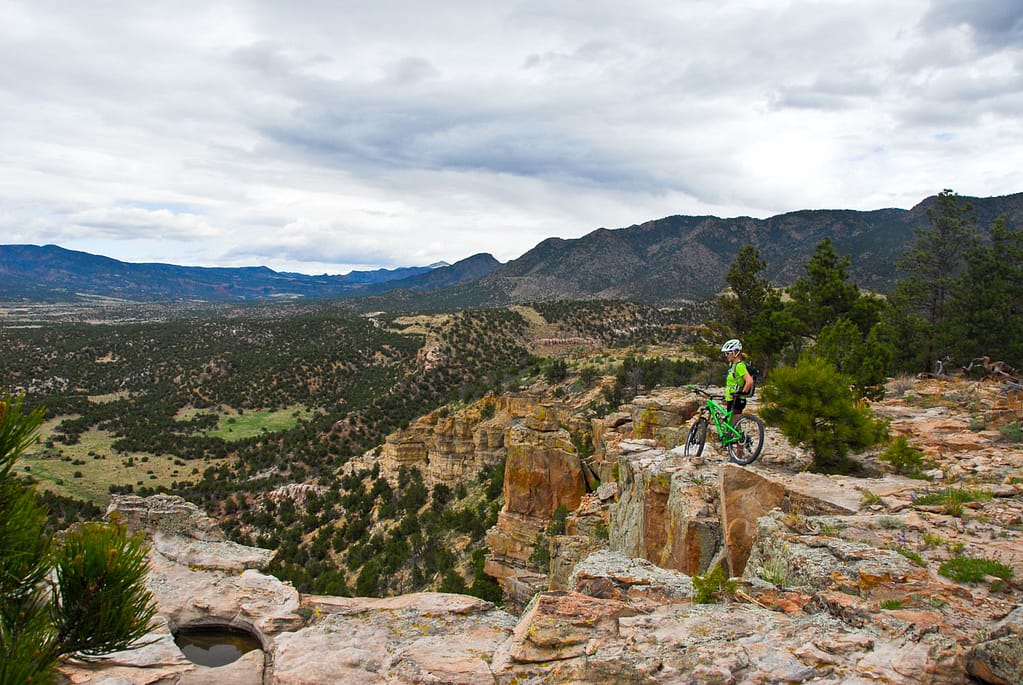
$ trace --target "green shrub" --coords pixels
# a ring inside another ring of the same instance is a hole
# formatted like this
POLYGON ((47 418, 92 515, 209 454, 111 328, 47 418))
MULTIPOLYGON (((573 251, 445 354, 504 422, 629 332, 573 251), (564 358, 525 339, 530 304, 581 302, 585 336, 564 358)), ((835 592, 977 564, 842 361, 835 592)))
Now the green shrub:
POLYGON ((900 435, 894 439, 878 458, 892 466, 896 473, 904 474, 917 473, 923 465, 923 451, 908 444, 907 437, 900 435))
POLYGON ((552 515, 552 520, 548 527, 547 532, 549 536, 560 535, 564 535, 566 531, 566 525, 568 510, 566 506, 562 504, 557 507, 552 515))
POLYGON ((838 372, 826 359, 803 357, 797 367, 779 367, 773 371, 769 383, 764 389, 761 416, 766 422, 778 426, 791 444, 805 446, 814 455, 810 471, 832 474, 853 473, 863 470, 858 462, 848 457, 849 450, 860 450, 876 444, 884 433, 884 424, 873 417, 868 406, 858 403, 852 389, 852 379, 838 372))
POLYGON ((722 566, 718 564, 704 575, 693 575, 692 582, 694 591, 693 602, 697 604, 708 604, 715 603, 727 596, 734 596, 738 588, 738 582, 728 579, 722 566))
POLYGON ((544 373, 545 379, 552 384, 562 382, 567 376, 567 365, 564 359, 556 358, 548 361, 544 373))
POLYGON ((545 573, 549 571, 550 563, 550 540, 546 535, 542 533, 536 537, 534 544, 534 548, 529 558, 529 562, 545 573))
POLYGON ((1018 421, 1006 424, 1000 427, 999 431, 1004 437, 1013 442, 1023 442, 1023 422, 1018 421))
POLYGON ((962 557, 956 557, 941 564, 938 573, 954 581, 973 584, 981 582, 985 576, 992 576, 1004 580, 1008 580, 1013 577, 1013 569, 995 560, 982 558, 962 557))

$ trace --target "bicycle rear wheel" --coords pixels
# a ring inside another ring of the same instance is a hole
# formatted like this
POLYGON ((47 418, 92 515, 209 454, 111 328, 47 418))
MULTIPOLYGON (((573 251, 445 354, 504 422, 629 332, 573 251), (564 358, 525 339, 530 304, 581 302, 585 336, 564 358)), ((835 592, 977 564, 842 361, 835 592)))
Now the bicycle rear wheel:
POLYGON ((708 426, 708 422, 706 418, 701 417, 694 422, 690 430, 685 443, 684 452, 685 456, 690 457, 699 457, 702 453, 706 440, 708 426))
POLYGON ((727 445, 727 449, 730 459, 735 463, 742 465, 749 465, 758 458, 763 448, 765 431, 764 426, 760 418, 751 414, 743 414, 735 421, 734 428, 742 435, 738 440, 727 445))

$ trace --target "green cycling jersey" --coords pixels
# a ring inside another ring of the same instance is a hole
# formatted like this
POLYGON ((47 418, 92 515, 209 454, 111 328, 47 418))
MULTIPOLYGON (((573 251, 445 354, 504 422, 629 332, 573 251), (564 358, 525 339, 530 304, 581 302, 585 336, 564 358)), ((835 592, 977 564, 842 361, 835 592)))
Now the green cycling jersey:
POLYGON ((739 360, 735 364, 731 365, 726 375, 725 392, 725 402, 730 401, 734 395, 745 387, 745 377, 750 374, 745 361, 739 360))

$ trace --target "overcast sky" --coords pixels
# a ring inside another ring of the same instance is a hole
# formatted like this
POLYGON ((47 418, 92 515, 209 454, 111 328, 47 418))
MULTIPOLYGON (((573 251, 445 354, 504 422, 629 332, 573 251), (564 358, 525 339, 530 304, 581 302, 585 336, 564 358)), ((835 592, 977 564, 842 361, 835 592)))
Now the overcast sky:
POLYGON ((322 273, 451 262, 485 251, 504 262, 520 256, 546 237, 576 238, 599 227, 618 228, 674 214, 765 217, 805 208, 907 208, 947 187, 962 195, 989 196, 1023 192, 1023 3, 1019 0, 552 0, 512 2, 379 0, 215 0, 159 2, 132 0, 0 0, 0 243, 56 244, 121 259, 207 266, 265 265, 277 270, 322 273))

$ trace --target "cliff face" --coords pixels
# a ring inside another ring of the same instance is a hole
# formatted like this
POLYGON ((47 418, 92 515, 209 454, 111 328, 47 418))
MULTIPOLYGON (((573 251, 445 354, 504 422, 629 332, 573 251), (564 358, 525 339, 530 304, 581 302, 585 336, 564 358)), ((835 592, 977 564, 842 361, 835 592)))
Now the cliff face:
POLYGON ((425 483, 431 487, 440 484, 452 486, 463 480, 475 478, 483 467, 496 465, 507 457, 510 427, 524 423, 528 418, 545 412, 540 399, 525 395, 492 395, 458 411, 438 410, 417 419, 405 429, 389 435, 378 452, 370 453, 352 462, 353 467, 363 468, 378 465, 383 476, 394 482, 401 466, 415 467, 422 473, 425 483))
MULTIPOLYGON (((120 497, 114 505, 131 525, 154 530, 151 583, 164 621, 151 648, 115 655, 90 666, 66 665, 64 672, 72 683, 102 683, 234 683, 636 683, 883 683, 1023 683, 1023 593, 1017 581, 1023 571, 1023 445, 1006 440, 995 427, 1023 416, 993 388, 918 382, 909 393, 873 406, 898 433, 908 435, 930 458, 929 481, 885 474, 859 479, 805 473, 806 455, 769 429, 767 452, 751 467, 732 466, 711 444, 700 459, 685 458, 673 445, 695 406, 682 390, 663 389, 599 420, 583 420, 564 407, 527 398, 501 400, 492 417, 424 419, 416 428, 427 453, 448 441, 460 456, 419 465, 433 482, 446 482, 452 463, 469 464, 506 456, 504 509, 487 538, 492 550, 486 566, 508 593, 505 609, 465 596, 427 593, 383 599, 303 596, 260 570, 267 560, 257 552, 219 541, 216 529, 185 503, 120 497), (184 661, 169 635, 180 627, 199 622, 243 627, 257 635, 264 649, 215 672, 184 661), (994 559, 1015 573, 1008 580, 987 576, 975 582, 956 581, 937 571, 950 559, 994 559), (962 509, 920 497, 957 491, 977 493, 962 509), (564 535, 543 536, 557 507, 569 509, 564 535), (531 561, 538 542, 549 545, 550 572, 531 561), (595 454, 580 459, 578 434, 587 429, 595 454), (992 430, 970 431, 979 414, 992 430), (719 566, 727 572, 718 582, 710 572, 719 566), (969 389, 969 406, 958 400, 969 389)), ((395 469, 401 452, 385 446, 379 457, 395 469)), ((866 454, 869 467, 884 466, 866 454)))
POLYGON ((549 525, 556 510, 562 506, 567 512, 576 510, 587 488, 582 462, 573 445, 571 432, 563 427, 571 418, 567 411, 549 405, 537 404, 532 406, 530 413, 508 429, 504 487, 505 504, 499 515, 497 525, 487 533, 486 541, 490 554, 485 565, 485 571, 496 578, 512 604, 521 606, 537 592, 547 587, 547 572, 530 561, 538 541, 549 525))

